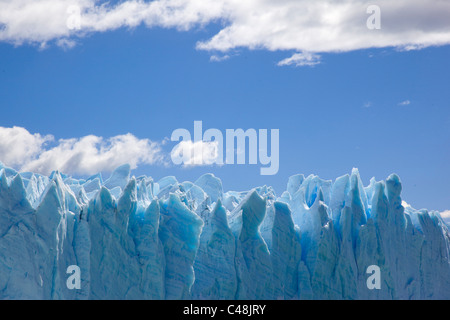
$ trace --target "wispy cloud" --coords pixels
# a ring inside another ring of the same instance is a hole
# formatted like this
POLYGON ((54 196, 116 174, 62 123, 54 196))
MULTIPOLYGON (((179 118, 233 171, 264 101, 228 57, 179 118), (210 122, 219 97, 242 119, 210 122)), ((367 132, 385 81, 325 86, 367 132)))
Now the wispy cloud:
POLYGON ((419 44, 411 44, 409 45, 399 46, 395 49, 400 52, 405 51, 411 51, 420 50, 424 48, 426 46, 419 44))
POLYGON ((22 127, 5 128, 0 126, 0 160, 5 164, 19 169, 23 171, 30 171, 47 174, 54 170, 58 170, 70 174, 91 174, 102 171, 111 171, 123 163, 129 163, 133 169, 142 164, 150 164, 163 163, 164 155, 161 149, 161 144, 147 139, 139 139, 130 133, 107 138, 91 135, 78 138, 55 140, 53 136, 49 135, 32 134, 22 127))
POLYGON ((399 102, 398 105, 401 106, 406 106, 411 104, 411 101, 409 100, 404 100, 406 101, 399 102))
POLYGON ((303 52, 301 53, 297 53, 288 58, 285 59, 280 61, 277 65, 280 66, 284 66, 293 65, 297 67, 308 66, 313 66, 319 64, 321 59, 320 55, 315 54, 307 52, 303 52))
POLYGON ((221 55, 223 56, 217 55, 213 55, 210 57, 210 61, 213 62, 219 62, 224 61, 229 59, 231 57, 228 55, 221 55))
MULTIPOLYGON (((0 5, 0 40, 18 45, 26 43, 31 43, 43 46, 47 43, 54 42, 66 47, 75 44, 60 39, 74 40, 93 33, 110 31, 120 28, 132 28, 142 25, 149 27, 175 28, 183 31, 221 21, 223 26, 220 31, 211 38, 202 40, 197 43, 197 49, 225 52, 238 48, 277 50, 287 50, 299 52, 342 52, 368 48, 396 47, 401 50, 415 50, 430 46, 436 46, 450 44, 450 2, 439 0, 380 0, 375 2, 381 8, 381 30, 368 30, 366 23, 368 18, 367 9, 370 3, 365 0, 352 0, 278 1, 256 0, 237 1, 223 0, 157 0, 153 1, 125 0, 117 3, 101 0, 1 0, 0 5), (70 10, 75 7, 80 10, 70 10)), ((296 65, 296 59, 292 57, 287 60, 296 65)), ((305 63, 300 59, 299 65, 305 63)))
POLYGON ((368 101, 364 103, 363 106, 364 108, 368 108, 372 107, 373 103, 369 101, 368 101))
POLYGON ((62 38, 63 39, 58 39, 56 42, 57 45, 62 48, 67 50, 70 49, 71 49, 77 45, 76 41, 70 39, 62 38))

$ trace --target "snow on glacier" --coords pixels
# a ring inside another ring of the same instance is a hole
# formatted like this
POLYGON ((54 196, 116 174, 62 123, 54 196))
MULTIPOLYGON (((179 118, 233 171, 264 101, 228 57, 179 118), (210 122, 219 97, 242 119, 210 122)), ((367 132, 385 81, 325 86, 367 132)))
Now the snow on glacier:
POLYGON ((221 180, 211 174, 205 174, 194 182, 180 182, 171 176, 155 181, 148 176, 132 177, 129 164, 119 167, 105 181, 100 173, 85 179, 76 179, 54 171, 49 177, 29 172, 19 173, 0 164, 0 299, 450 299, 450 233, 439 212, 415 209, 401 200, 401 180, 395 173, 383 181, 372 180, 364 187, 357 169, 333 181, 298 174, 288 178, 286 190, 278 197, 272 187, 264 186, 241 192, 223 190, 221 180), (366 268, 375 264, 381 269, 381 290, 368 290, 366 268), (76 264, 81 270, 81 288, 72 290, 67 287, 67 268, 76 264))

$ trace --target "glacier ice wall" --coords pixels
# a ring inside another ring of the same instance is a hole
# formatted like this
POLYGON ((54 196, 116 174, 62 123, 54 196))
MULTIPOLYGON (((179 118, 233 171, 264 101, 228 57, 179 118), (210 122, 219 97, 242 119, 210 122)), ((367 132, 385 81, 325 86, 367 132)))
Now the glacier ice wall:
POLYGON ((194 182, 178 182, 175 177, 166 177, 156 182, 150 177, 131 177, 129 165, 120 166, 105 182, 100 174, 84 179, 76 179, 54 171, 49 177, 27 172, 20 173, 0 164, 0 299, 450 299, 450 233, 438 212, 416 210, 402 202, 400 178, 393 174, 384 181, 371 180, 368 186, 364 186, 356 169, 332 182, 313 176, 296 175, 289 178, 286 191, 278 198, 271 187, 263 186, 245 192, 223 191, 220 179, 208 173, 194 182), (367 267, 376 265, 380 268, 381 290, 367 288, 367 267), (81 289, 69 289, 66 283, 69 276, 67 269, 71 264, 80 267, 81 289))

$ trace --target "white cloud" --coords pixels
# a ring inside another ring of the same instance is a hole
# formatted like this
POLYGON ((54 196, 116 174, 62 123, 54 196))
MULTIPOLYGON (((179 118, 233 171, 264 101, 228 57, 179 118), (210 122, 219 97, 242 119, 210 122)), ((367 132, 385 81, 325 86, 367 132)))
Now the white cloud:
POLYGON ((363 105, 364 108, 369 108, 374 104, 372 102, 368 101, 367 103, 366 101, 363 105))
POLYGON ((63 39, 58 39, 56 42, 56 44, 60 47, 64 49, 71 49, 76 46, 76 41, 70 39, 62 38, 63 39))
POLYGON ((54 170, 58 170, 70 174, 91 174, 102 171, 111 171, 121 164, 129 163, 134 170, 139 164, 155 164, 163 161, 163 155, 159 144, 146 139, 139 139, 131 134, 120 135, 107 139, 92 135, 79 138, 65 139, 58 140, 55 146, 49 147, 48 142, 53 141, 53 137, 29 133, 26 129, 18 127, 8 128, 0 127, 0 160, 6 164, 24 171, 30 171, 47 174, 54 170))
POLYGON ((53 136, 49 135, 32 134, 23 128, 15 126, 11 128, 0 127, 0 161, 9 166, 19 167, 29 162, 33 159, 38 156, 42 149, 44 148, 45 144, 53 140, 53 136))
POLYGON ((411 205, 406 202, 407 201, 402 200, 402 206, 406 208, 407 207, 411 207, 411 205))
POLYGON ((396 50, 401 52, 404 51, 411 51, 420 50, 424 48, 426 46, 419 44, 412 44, 410 45, 406 45, 397 47, 396 50))
POLYGON ((397 104, 400 106, 406 106, 411 104, 410 100, 407 100, 403 101, 397 104))
MULTIPOLYGON (((0 5, 0 40, 16 44, 29 43, 43 44, 62 39, 73 39, 97 32, 104 32, 124 27, 131 28, 138 26, 173 28, 184 30, 205 26, 216 21, 222 24, 221 30, 211 38, 198 41, 197 48, 202 50, 227 51, 238 48, 277 50, 294 50, 298 52, 339 52, 370 48, 395 47, 401 50, 415 50, 426 47, 450 44, 450 1, 434 0, 379 0, 375 2, 381 8, 381 30, 369 30, 366 22, 370 15, 366 11, 373 1, 363 0, 316 0, 312 1, 284 0, 157 0, 149 2, 138 0, 126 0, 115 4, 101 0, 1 0, 0 5), (80 8, 80 28, 69 28, 74 18, 74 12, 67 9, 74 5, 80 8)), ((63 46, 74 42, 58 42, 63 46)))
POLYGON ((303 52, 301 53, 297 53, 288 58, 285 59, 277 63, 279 64, 276 65, 280 66, 295 65, 296 67, 307 66, 312 66, 316 65, 320 63, 320 55, 314 54, 307 52, 303 52))
POLYGON ((447 221, 445 222, 450 223, 450 210, 445 210, 447 211, 440 212, 440 214, 444 221, 447 221))
POLYGON ((215 163, 219 158, 219 145, 217 141, 200 141, 194 142, 190 140, 186 141, 183 140, 174 147, 171 153, 172 159, 177 158, 183 159, 183 166, 187 167, 198 166, 211 165, 215 163))
POLYGON ((210 57, 210 61, 213 62, 219 62, 224 61, 229 59, 230 57, 229 55, 225 55, 221 56, 217 55, 213 55, 210 57))

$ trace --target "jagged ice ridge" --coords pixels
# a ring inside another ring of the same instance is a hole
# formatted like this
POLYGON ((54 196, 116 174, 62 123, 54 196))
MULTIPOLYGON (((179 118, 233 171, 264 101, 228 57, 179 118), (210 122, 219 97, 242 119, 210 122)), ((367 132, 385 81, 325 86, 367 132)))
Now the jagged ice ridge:
POLYGON ((223 191, 221 179, 207 173, 194 182, 178 182, 175 177, 166 177, 156 182, 150 177, 130 177, 130 166, 118 167, 106 181, 98 174, 86 179, 75 179, 55 171, 49 177, 29 172, 20 173, 0 164, 0 299, 450 299, 450 235, 447 226, 438 213, 402 205, 400 178, 393 174, 384 181, 371 180, 365 188, 356 169, 332 182, 315 176, 296 175, 289 178, 286 191, 278 198, 271 187, 264 186, 245 192, 223 191), (375 264, 381 268, 381 290, 368 290, 366 268, 375 264), (81 271, 81 289, 70 290, 66 285, 69 265, 78 265, 81 271))

